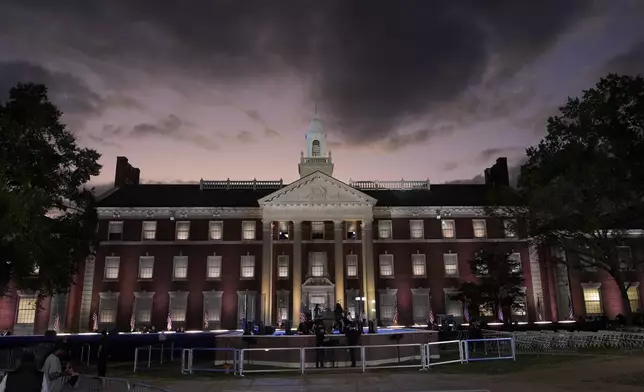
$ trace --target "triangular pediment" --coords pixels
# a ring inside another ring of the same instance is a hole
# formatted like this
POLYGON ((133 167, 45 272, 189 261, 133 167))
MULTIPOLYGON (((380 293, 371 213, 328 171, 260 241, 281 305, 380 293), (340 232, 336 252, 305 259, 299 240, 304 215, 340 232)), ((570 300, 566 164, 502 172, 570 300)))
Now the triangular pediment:
POLYGON ((259 205, 273 204, 306 203, 362 203, 375 205, 377 200, 366 194, 320 171, 317 171, 307 176, 300 179, 277 191, 258 200, 259 205))

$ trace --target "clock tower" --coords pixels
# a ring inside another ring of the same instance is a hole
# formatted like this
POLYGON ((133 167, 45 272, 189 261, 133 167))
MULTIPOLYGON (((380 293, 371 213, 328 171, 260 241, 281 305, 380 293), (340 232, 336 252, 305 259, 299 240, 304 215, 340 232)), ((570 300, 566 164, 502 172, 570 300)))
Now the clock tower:
POLYGON ((302 152, 299 167, 299 171, 300 177, 304 177, 316 171, 320 171, 330 176, 333 174, 333 165, 330 151, 327 151, 326 144, 326 135, 322 127, 321 121, 316 114, 312 119, 310 123, 309 129, 305 136, 306 144, 306 152, 302 152))

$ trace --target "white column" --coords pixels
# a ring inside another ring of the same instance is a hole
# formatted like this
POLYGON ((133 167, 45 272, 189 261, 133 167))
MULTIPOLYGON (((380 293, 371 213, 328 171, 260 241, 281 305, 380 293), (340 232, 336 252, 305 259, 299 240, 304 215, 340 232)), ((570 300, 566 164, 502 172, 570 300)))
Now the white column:
POLYGON ((265 325, 272 325, 272 279, 273 264, 272 255, 272 221, 268 220, 262 220, 263 226, 263 234, 262 238, 263 252, 262 257, 261 298, 261 318, 265 325))
POLYGON ((339 221, 334 221, 334 252, 335 262, 334 266, 335 272, 335 301, 340 303, 344 309, 346 305, 344 298, 344 262, 343 241, 344 237, 343 232, 343 221, 339 221))
POLYGON ((302 232, 301 221, 293 221, 293 260, 292 279, 293 289, 292 318, 293 326, 299 325, 299 320, 301 311, 302 297, 302 232))
POLYGON ((365 298, 365 311, 368 320, 374 320, 376 315, 374 310, 376 305, 375 301, 376 297, 375 290, 374 260, 373 255, 373 244, 372 223, 371 219, 365 219, 362 223, 362 249, 363 295, 365 298))

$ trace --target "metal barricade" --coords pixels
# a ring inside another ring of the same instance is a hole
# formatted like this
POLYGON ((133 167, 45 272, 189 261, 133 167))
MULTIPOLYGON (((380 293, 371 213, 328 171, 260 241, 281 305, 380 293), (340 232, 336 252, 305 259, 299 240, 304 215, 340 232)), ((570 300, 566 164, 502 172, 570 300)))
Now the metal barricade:
POLYGON ((459 363, 464 363, 464 354, 463 341, 459 340, 454 340, 450 341, 434 342, 423 345, 425 346, 425 352, 426 366, 428 367, 446 364, 459 363))
POLYGON ((425 344, 403 344, 381 345, 375 345, 363 346, 363 372, 369 369, 413 368, 419 368, 419 370, 426 370, 426 360, 425 356, 426 352, 425 344))
POLYGON ((172 392, 170 390, 141 383, 134 383, 136 384, 132 384, 129 390, 131 392, 172 392))
POLYGON ((239 375, 243 375, 246 373, 253 373, 268 372, 272 373, 279 372, 291 372, 296 371, 303 375, 303 348, 249 348, 240 350, 239 363, 239 375), (279 362, 274 358, 274 353, 280 351, 279 362))
POLYGON ((135 350, 133 372, 144 368, 151 369, 153 364, 158 357, 158 365, 163 365, 164 361, 174 362, 174 352, 183 350, 181 349, 175 349, 173 341, 168 344, 153 345, 138 347, 135 350), (144 367, 139 365, 139 361, 145 361, 144 367))
POLYGON ((316 370, 360 369, 364 369, 364 348, 361 346, 322 346, 318 347, 302 347, 302 360, 301 364, 302 374, 307 371, 316 370))
POLYGON ((85 354, 86 352, 86 364, 89 368, 90 364, 91 348, 91 345, 87 343, 86 343, 82 345, 81 350, 80 359, 80 363, 84 363, 85 354))
POLYGON ((239 364, 240 350, 232 348, 195 348, 191 349, 184 349, 182 353, 182 374, 191 374, 196 371, 232 373, 236 375, 239 371, 239 364))
POLYGON ((79 374, 79 375, 68 377, 64 377, 52 382, 58 382, 63 392, 71 391, 96 392, 103 392, 107 391, 112 392, 129 392, 131 389, 131 385, 127 380, 111 378, 105 378, 79 374))
POLYGON ((500 360, 509 359, 516 360, 516 351, 514 339, 510 337, 506 338, 469 339, 463 341, 464 358, 464 362, 484 361, 493 360, 500 360))

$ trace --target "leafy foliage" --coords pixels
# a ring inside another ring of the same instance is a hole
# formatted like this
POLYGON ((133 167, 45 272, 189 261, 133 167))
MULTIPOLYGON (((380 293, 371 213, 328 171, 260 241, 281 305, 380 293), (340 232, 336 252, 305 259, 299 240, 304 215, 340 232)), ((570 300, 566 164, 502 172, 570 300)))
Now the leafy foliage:
MULTIPOLYGON (((623 246, 630 246, 633 240, 628 235, 628 229, 641 229, 644 219, 644 78, 611 74, 599 81, 595 88, 584 91, 581 98, 569 98, 565 106, 560 109, 561 115, 548 119, 547 134, 538 146, 527 149, 528 161, 522 166, 517 191, 524 207, 502 207, 495 210, 498 215, 518 217, 527 238, 534 243, 561 250, 558 261, 574 268, 592 268, 605 271, 613 277, 621 291, 625 315, 629 312, 627 293, 628 282, 636 280, 633 271, 643 264, 641 258, 623 256, 623 246)), ((510 193, 506 188, 504 196, 498 197, 497 203, 502 204, 510 193)))
POLYGON ((500 306, 505 316, 505 321, 510 321, 512 311, 524 310, 525 302, 524 281, 521 263, 520 259, 514 257, 509 253, 502 251, 497 243, 479 251, 469 263, 471 272, 478 279, 474 282, 462 282, 454 298, 468 305, 469 314, 476 314, 481 312, 496 316, 500 306))
POLYGON ((97 175, 101 167, 97 162, 99 155, 96 151, 78 147, 74 137, 60 121, 61 112, 49 101, 45 85, 20 84, 10 90, 9 100, 0 106, 0 283, 3 289, 0 295, 4 295, 13 287, 19 289, 38 290, 41 296, 67 290, 80 262, 93 253, 97 221, 97 216, 91 191, 81 187, 93 176, 97 175))

